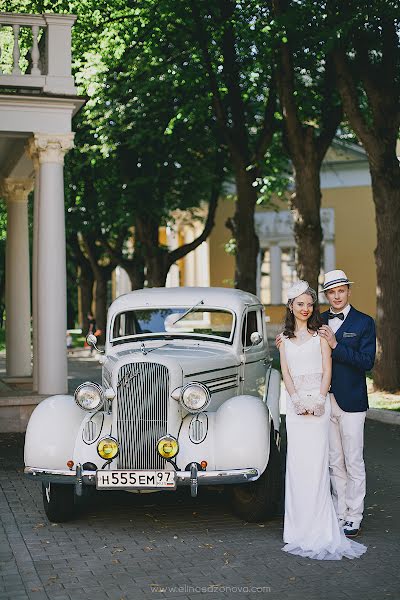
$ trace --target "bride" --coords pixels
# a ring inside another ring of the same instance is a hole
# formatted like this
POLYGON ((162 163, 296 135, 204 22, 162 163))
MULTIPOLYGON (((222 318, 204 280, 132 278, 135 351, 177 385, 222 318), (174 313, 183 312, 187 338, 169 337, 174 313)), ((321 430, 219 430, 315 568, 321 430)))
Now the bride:
POLYGON ((343 557, 354 558, 361 556, 367 550, 366 546, 347 538, 339 525, 331 495, 328 465, 330 408, 329 391, 331 376, 331 351, 327 341, 318 335, 320 320, 316 292, 304 281, 296 281, 288 292, 288 302, 283 341, 279 346, 282 374, 287 392, 287 455, 284 532, 284 551, 300 556, 322 560, 338 560, 343 557))

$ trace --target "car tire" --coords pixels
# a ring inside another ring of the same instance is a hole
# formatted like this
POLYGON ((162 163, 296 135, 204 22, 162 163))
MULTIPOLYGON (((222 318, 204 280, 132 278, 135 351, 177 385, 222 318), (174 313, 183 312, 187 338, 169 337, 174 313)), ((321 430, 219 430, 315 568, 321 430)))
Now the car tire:
POLYGON ((46 515, 50 522, 60 523, 68 521, 74 516, 75 510, 75 493, 73 485, 67 484, 49 483, 42 483, 43 504, 46 515))
POLYGON ((270 457, 266 468, 257 481, 250 483, 233 486, 231 491, 232 503, 233 509, 236 515, 248 522, 256 522, 270 519, 278 514, 282 489, 282 474, 280 453, 276 445, 272 430, 270 444, 270 457))

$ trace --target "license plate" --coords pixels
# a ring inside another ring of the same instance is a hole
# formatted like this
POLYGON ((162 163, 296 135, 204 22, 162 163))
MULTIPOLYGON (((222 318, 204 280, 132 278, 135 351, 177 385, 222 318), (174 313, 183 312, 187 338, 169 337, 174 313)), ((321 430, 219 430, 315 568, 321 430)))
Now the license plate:
POLYGON ((147 471, 143 470, 134 471, 130 470, 98 470, 96 474, 96 485, 97 489, 135 489, 139 488, 152 489, 176 489, 176 476, 175 471, 159 471, 151 470, 147 471))

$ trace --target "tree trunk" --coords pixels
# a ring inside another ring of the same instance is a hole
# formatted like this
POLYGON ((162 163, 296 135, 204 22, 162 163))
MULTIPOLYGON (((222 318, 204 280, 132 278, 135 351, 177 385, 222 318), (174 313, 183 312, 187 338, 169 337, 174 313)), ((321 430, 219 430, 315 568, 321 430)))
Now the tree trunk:
POLYGON ((147 271, 147 287, 165 287, 167 277, 170 266, 168 259, 168 252, 162 248, 158 248, 153 251, 150 256, 148 256, 146 261, 147 271))
POLYGON ((94 276, 89 262, 79 264, 78 282, 80 293, 80 308, 79 321, 83 333, 86 333, 87 321, 87 314, 92 311, 93 294, 94 276))
POLYGON ((145 273, 144 275, 144 263, 141 259, 139 260, 135 253, 134 259, 129 259, 121 261, 121 265, 127 273, 131 282, 132 290, 136 290, 144 288, 145 273))
POLYGON ((137 216, 136 221, 135 228, 138 244, 142 250, 143 257, 146 269, 146 275, 147 287, 165 287, 166 279, 170 265, 168 262, 168 251, 159 246, 159 221, 156 219, 152 219, 147 215, 137 216))
POLYGON ((334 55, 339 90, 349 122, 365 148, 368 158, 371 176, 373 198, 375 206, 377 233, 377 246, 375 252, 377 279, 377 338, 378 344, 376 365, 374 369, 374 383, 377 388, 393 391, 400 390, 400 296, 398 287, 400 279, 400 166, 396 154, 396 145, 398 138, 400 118, 399 103, 399 90, 396 76, 398 71, 397 64, 391 61, 398 56, 398 38, 393 22, 385 33, 386 25, 383 29, 387 45, 380 64, 369 58, 369 54, 362 51, 356 53, 353 69, 344 49, 339 47, 335 50, 334 55), (370 111, 368 121, 359 101, 359 87, 360 81, 363 85, 370 111))
POLYGON ((377 242, 375 253, 377 272, 377 333, 378 349, 376 365, 374 369, 374 383, 378 388, 393 392, 400 389, 400 320, 399 316, 400 306, 400 294, 399 290, 400 274, 400 168, 395 154, 383 169, 376 170, 371 166, 371 172, 373 196, 376 210, 377 242))
POLYGON ((255 294, 257 293, 257 264, 259 249, 259 241, 255 230, 254 213, 258 195, 256 189, 252 186, 253 181, 243 169, 237 168, 235 174, 237 193, 236 208, 233 222, 230 226, 236 241, 235 287, 242 290, 255 294))
POLYGON ((321 193, 320 188, 319 162, 308 160, 295 168, 295 192, 291 198, 291 203, 294 214, 294 234, 297 247, 296 270, 299 278, 305 280, 318 292, 318 283, 321 261, 321 244, 323 236, 320 220, 321 193))

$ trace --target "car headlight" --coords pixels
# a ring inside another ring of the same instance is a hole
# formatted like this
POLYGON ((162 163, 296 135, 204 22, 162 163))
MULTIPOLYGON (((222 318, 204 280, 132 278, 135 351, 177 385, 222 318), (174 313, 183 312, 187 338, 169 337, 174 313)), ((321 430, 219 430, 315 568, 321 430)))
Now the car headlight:
POLYGON ((116 457, 119 451, 119 445, 116 439, 109 436, 101 439, 97 445, 97 451, 100 457, 106 460, 110 460, 116 457))
POLYGON ((195 382, 191 382, 186 385, 182 388, 180 401, 182 405, 188 412, 192 413, 196 413, 205 410, 208 406, 210 402, 211 398, 210 393, 207 387, 200 383, 195 382))
POLYGON ((179 449, 179 445, 177 440, 173 436, 167 435, 159 439, 157 443, 157 450, 160 455, 164 458, 169 459, 173 458, 178 453, 179 449))
POLYGON ((102 388, 99 384, 91 382, 85 382, 79 386, 76 390, 74 395, 75 401, 82 409, 89 411, 97 410, 103 406, 104 402, 104 393, 102 388))

